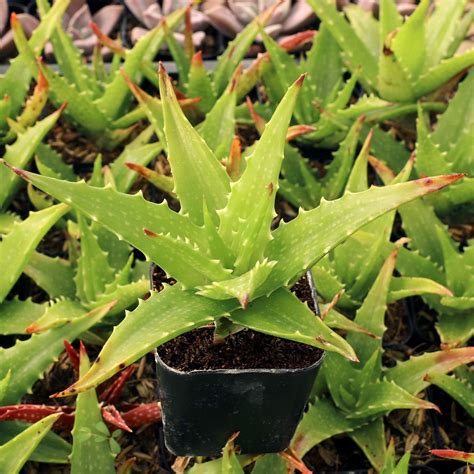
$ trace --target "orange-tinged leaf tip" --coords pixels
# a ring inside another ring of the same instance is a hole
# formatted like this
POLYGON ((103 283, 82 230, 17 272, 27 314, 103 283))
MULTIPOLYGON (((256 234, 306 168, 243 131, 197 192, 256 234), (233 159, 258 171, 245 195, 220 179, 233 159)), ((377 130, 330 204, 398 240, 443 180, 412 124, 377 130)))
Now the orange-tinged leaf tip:
POLYGON ((25 327, 25 332, 28 334, 32 334, 40 331, 40 326, 35 323, 30 324, 26 329, 25 327))
POLYGON ((416 180, 420 185, 430 189, 430 192, 433 192, 442 189, 451 184, 465 177, 465 173, 457 173, 455 174, 445 175, 430 177, 423 178, 416 180))
POLYGON ((10 20, 12 28, 17 28, 19 25, 20 27, 20 22, 19 22, 17 14, 14 12, 12 12, 10 16, 10 20))
POLYGON ((42 69, 40 67, 38 70, 37 87, 39 91, 43 91, 47 89, 48 87, 48 82, 46 78, 42 69))
POLYGON ((316 30, 307 30, 305 31, 299 32, 283 39, 279 42, 279 46, 288 51, 289 51, 297 47, 302 45, 307 42, 312 40, 316 34, 316 30))
POLYGON ((202 51, 200 50, 194 54, 191 61, 192 65, 197 66, 201 66, 203 63, 202 55, 202 51))
POLYGON ((159 236, 160 235, 151 230, 146 228, 144 228, 143 231, 146 236, 150 237, 155 238, 159 236))
POLYGON ((19 176, 27 181, 29 181, 28 177, 28 173, 26 171, 19 168, 15 167, 3 159, 0 159, 0 163, 2 163, 9 168, 19 176))
POLYGON ((304 81, 306 76, 306 73, 302 73, 299 78, 295 81, 295 85, 298 87, 302 87, 304 81))
POLYGON ((66 100, 59 108, 56 112, 58 115, 61 115, 63 111, 67 108, 68 104, 68 103, 66 100))
POLYGON ((239 302, 241 306, 244 310, 248 308, 249 302, 249 294, 247 293, 245 294, 239 298, 239 302))
POLYGON ((84 344, 82 340, 80 340, 80 344, 79 353, 80 357, 88 356, 87 355, 87 351, 84 344))
POLYGON ((472 462, 474 458, 474 453, 460 451, 449 449, 431 449, 431 454, 441 458, 454 459, 472 462))

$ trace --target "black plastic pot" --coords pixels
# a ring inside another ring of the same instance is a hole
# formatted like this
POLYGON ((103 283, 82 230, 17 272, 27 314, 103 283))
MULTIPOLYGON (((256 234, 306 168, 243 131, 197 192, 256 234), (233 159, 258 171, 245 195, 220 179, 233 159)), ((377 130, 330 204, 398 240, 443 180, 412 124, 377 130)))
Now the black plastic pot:
MULTIPOLYGON (((158 396, 161 401, 165 445, 168 450, 179 456, 211 456, 220 455, 223 447, 232 434, 240 432, 236 442, 243 454, 251 454, 280 452, 288 447, 303 413, 316 377, 325 354, 315 363, 308 367, 297 369, 198 370, 189 372, 181 372, 164 363, 155 349, 155 356, 158 385, 158 396)), ((316 314, 320 314, 312 273, 308 271, 307 278, 311 291, 316 314)), ((150 265, 150 284, 152 292, 157 290, 153 276, 155 264, 150 265)))
POLYGON ((242 453, 265 453, 280 452, 288 447, 299 422, 324 355, 314 364, 308 367, 299 369, 205 370, 194 371, 186 373, 175 370, 164 363, 156 352, 156 359, 166 448, 178 456, 208 456, 219 455, 223 447, 231 435, 236 432, 240 433, 236 441, 242 453))

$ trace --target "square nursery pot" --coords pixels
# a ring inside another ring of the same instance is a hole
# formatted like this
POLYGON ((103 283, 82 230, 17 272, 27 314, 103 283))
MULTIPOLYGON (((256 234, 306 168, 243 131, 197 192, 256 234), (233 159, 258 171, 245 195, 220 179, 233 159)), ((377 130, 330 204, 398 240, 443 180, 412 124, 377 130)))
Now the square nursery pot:
POLYGON ((161 401, 165 444, 168 450, 179 456, 213 456, 220 455, 225 444, 233 433, 240 432, 236 442, 242 453, 252 454, 280 452, 288 447, 303 413, 324 355, 324 351, 318 360, 310 366, 294 369, 230 369, 179 371, 166 364, 155 350, 159 397, 161 401))

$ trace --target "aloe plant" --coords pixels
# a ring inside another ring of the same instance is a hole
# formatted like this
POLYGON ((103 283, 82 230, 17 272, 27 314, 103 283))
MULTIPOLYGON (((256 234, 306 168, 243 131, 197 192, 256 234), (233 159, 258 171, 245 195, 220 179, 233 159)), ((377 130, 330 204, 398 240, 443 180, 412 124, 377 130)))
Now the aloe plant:
MULTIPOLYGON (((54 53, 61 70, 62 75, 36 59, 37 54, 27 41, 19 24, 13 25, 17 47, 26 60, 31 74, 37 74, 39 69, 48 81, 50 88, 50 99, 55 104, 68 103, 66 117, 83 133, 97 141, 98 144, 111 150, 128 137, 132 129, 117 127, 113 122, 127 112, 131 99, 131 94, 122 76, 119 72, 120 68, 135 81, 140 82, 143 76, 141 72, 141 63, 153 59, 165 38, 164 28, 159 26, 148 33, 130 50, 121 47, 113 48, 116 56, 109 74, 105 73, 103 66, 97 58, 94 68, 89 69, 83 61, 81 51, 74 45, 70 36, 58 25, 51 37, 54 53)), ((170 29, 175 28, 184 17, 184 9, 179 9, 168 18, 167 24, 170 29)), ((39 13, 46 18, 52 10, 47 0, 38 0, 39 13)), ((99 34, 99 41, 104 37, 95 25, 94 31, 99 34)))
POLYGON ((453 0, 438 2, 433 13, 429 13, 430 0, 422 0, 414 12, 405 19, 398 13, 394 0, 380 1, 380 20, 377 21, 359 7, 355 6, 347 10, 348 21, 337 9, 332 0, 307 0, 319 17, 324 22, 344 53, 345 63, 352 73, 359 74, 358 80, 368 92, 376 92, 381 99, 396 102, 413 102, 434 92, 457 74, 474 64, 474 51, 469 51, 463 54, 454 55, 465 35, 472 20, 472 11, 464 16, 465 0, 459 1, 453 0))
MULTIPOLYGON (((11 135, 9 134, 8 119, 16 119, 22 109, 33 76, 28 66, 29 60, 28 54, 20 52, 16 57, 10 60, 10 64, 5 74, 0 77, 0 142, 11 140, 11 135)), ((40 23, 38 27, 34 30, 30 39, 26 40, 29 48, 33 51, 35 55, 40 55, 44 46, 56 27, 60 18, 69 4, 69 0, 61 0, 56 2, 49 12, 40 23)), ((12 15, 13 26, 20 27, 20 23, 15 15, 12 15)), ((25 114, 30 116, 32 112, 30 108, 25 114)), ((40 113, 41 109, 40 107, 37 113, 40 113)))
POLYGON ((299 79, 289 90, 255 148, 240 179, 231 185, 230 178, 209 147, 187 120, 179 106, 171 83, 163 68, 160 73, 160 85, 163 108, 164 130, 177 195, 181 205, 181 213, 172 212, 165 204, 153 204, 141 198, 118 193, 111 188, 92 187, 82 183, 71 183, 17 169, 15 171, 40 189, 71 205, 94 221, 99 222, 139 249, 179 282, 139 304, 138 308, 117 327, 102 351, 99 361, 72 387, 61 394, 66 395, 91 388, 120 370, 153 348, 180 334, 214 320, 218 335, 223 317, 235 324, 340 353, 353 360, 357 359, 349 345, 329 328, 284 287, 292 285, 303 272, 364 224, 408 201, 437 190, 461 177, 456 175, 426 179, 385 188, 376 188, 331 202, 323 202, 317 209, 302 213, 291 222, 271 231, 274 201, 289 122, 303 78, 299 79), (160 313, 160 318, 149 318, 156 307, 160 313), (341 218, 350 213, 351 221, 341 218), (296 245, 299 254, 292 252, 296 245))
POLYGON ((293 448, 299 456, 303 456, 311 448, 329 437, 345 433, 355 441, 376 469, 383 472, 394 472, 389 469, 390 459, 393 455, 392 447, 387 450, 384 428, 383 417, 393 410, 403 408, 438 409, 433 404, 415 396, 431 384, 431 377, 438 377, 474 360, 474 348, 465 348, 429 353, 400 362, 393 368, 385 368, 382 364, 382 339, 385 329, 384 320, 392 273, 395 267, 398 252, 397 248, 390 255, 385 262, 375 282, 355 317, 355 322, 364 327, 373 334, 353 333, 348 336, 348 341, 354 348, 360 359, 360 364, 356 365, 332 353, 328 353, 320 375, 324 380, 319 387, 314 400, 299 426, 292 443, 293 448))
MULTIPOLYGON (((402 224, 407 235, 411 240, 410 244, 412 251, 403 253, 396 267, 403 276, 428 278, 449 288, 453 294, 444 296, 424 295, 423 299, 438 312, 438 322, 436 326, 442 342, 447 347, 453 347, 461 345, 472 336, 474 329, 474 316, 472 310, 474 306, 474 285, 472 276, 474 264, 472 242, 461 252, 454 243, 447 229, 434 212, 433 208, 427 203, 419 201, 401 207, 399 211, 402 218, 402 224)), ((392 183, 393 175, 389 169, 380 165, 378 161, 372 158, 371 160, 385 183, 392 183)))
POLYGON ((437 117, 437 122, 432 130, 420 109, 418 114, 416 155, 415 168, 420 177, 439 172, 461 172, 466 173, 466 177, 450 190, 428 200, 434 206, 437 213, 445 215, 454 209, 462 205, 468 206, 474 202, 474 160, 472 152, 472 135, 474 128, 474 97, 472 93, 474 85, 474 70, 471 70, 467 76, 460 84, 446 111, 437 117))

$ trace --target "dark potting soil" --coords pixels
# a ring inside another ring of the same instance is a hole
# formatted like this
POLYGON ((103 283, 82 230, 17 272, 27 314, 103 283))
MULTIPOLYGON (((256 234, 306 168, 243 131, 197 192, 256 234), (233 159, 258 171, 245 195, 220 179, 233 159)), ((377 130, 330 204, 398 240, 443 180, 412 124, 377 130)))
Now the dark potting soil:
POLYGON ((293 369, 306 367, 315 363, 322 355, 322 351, 310 346, 267 335, 246 329, 225 338, 224 342, 216 344, 213 341, 213 328, 201 328, 182 335, 165 344, 158 349, 160 356, 165 363, 174 368, 186 372, 197 370, 234 369, 266 369, 270 368, 285 369, 293 369))

